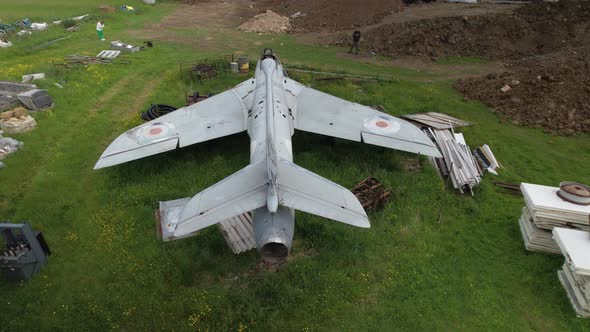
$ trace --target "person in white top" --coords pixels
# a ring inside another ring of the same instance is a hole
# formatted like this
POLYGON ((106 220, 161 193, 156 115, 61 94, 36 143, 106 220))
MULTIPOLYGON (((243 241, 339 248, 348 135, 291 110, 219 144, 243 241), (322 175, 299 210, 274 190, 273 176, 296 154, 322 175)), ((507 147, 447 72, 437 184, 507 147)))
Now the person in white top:
POLYGON ((104 25, 104 21, 99 21, 96 26, 97 33, 100 40, 103 41, 105 40, 103 32, 104 25))

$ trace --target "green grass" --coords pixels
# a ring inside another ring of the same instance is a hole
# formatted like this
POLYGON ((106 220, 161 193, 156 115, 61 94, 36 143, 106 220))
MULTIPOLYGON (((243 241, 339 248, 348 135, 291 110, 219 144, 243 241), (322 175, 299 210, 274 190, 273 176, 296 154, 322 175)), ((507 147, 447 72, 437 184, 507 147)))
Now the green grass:
MULTIPOLYGON (((451 88, 451 82, 419 83, 430 74, 355 62, 335 56, 338 48, 298 45, 292 37, 224 32, 225 41, 207 49, 161 41, 154 48, 121 58, 131 63, 65 69, 51 67, 50 61, 75 53, 97 54, 105 45, 95 39, 93 22, 88 22, 70 38, 34 52, 32 46, 66 35, 61 26, 18 42, 14 48, 0 51, 0 79, 19 79, 22 74, 43 71, 49 76, 38 84, 55 98, 55 109, 34 115, 39 125, 35 131, 14 137, 26 143, 26 149, 3 160, 8 167, 0 171, 0 219, 15 221, 28 220, 45 235, 54 253, 44 271, 28 283, 13 283, 0 278, 0 329, 8 331, 42 330, 340 330, 590 330, 589 322, 577 319, 555 274, 564 261, 561 257, 525 252, 517 225, 523 198, 509 195, 492 185, 493 180, 554 185, 565 179, 590 183, 586 165, 590 159, 589 136, 560 137, 500 122, 496 116, 480 104, 466 101, 451 88), (340 140, 331 148, 322 136, 297 132, 294 137, 295 163, 349 188, 367 176, 376 176, 395 191, 395 198, 383 211, 371 214, 372 229, 359 229, 298 212, 292 259, 276 273, 255 271, 259 258, 255 251, 236 256, 231 253, 215 226, 190 239, 166 243, 156 240, 154 213, 159 201, 191 196, 247 165, 249 158, 247 134, 239 134, 98 171, 91 170, 102 151, 120 133, 140 123, 138 113, 154 102, 182 106, 185 94, 197 90, 202 93, 219 92, 246 78, 222 72, 218 78, 200 83, 179 77, 177 63, 239 51, 255 58, 261 48, 252 44, 256 39, 276 48, 284 64, 320 70, 337 70, 353 74, 389 77, 387 81, 356 83, 349 81, 317 82, 311 74, 294 75, 295 79, 337 96, 368 105, 382 105, 393 115, 430 110, 447 113, 475 123, 473 127, 461 129, 472 146, 488 143, 504 166, 498 178, 488 175, 474 197, 460 196, 445 188, 430 165, 416 174, 405 170, 403 164, 414 155, 340 140)), ((128 31, 158 20, 174 8, 171 3, 152 7, 138 5, 139 13, 133 16, 114 14, 108 17, 107 37, 139 44, 128 31)), ((89 13, 99 16, 95 3, 85 2, 63 11, 64 16, 89 13)), ((12 16, 27 15, 27 10, 16 5, 6 5, 12 16)))

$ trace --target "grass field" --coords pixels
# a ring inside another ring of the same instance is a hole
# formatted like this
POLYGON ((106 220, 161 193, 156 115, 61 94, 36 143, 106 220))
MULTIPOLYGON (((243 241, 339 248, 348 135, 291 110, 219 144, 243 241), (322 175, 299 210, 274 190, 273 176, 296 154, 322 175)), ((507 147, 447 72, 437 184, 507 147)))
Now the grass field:
MULTIPOLYGON (((563 263, 562 257, 525 252, 517 224, 523 198, 507 194, 492 185, 493 180, 554 185, 565 179, 589 183, 590 140, 588 136, 561 137, 504 123, 481 104, 466 101, 451 88, 451 82, 432 74, 361 63, 337 56, 341 49, 297 44, 293 37, 228 32, 210 49, 157 40, 154 48, 121 57, 130 63, 64 69, 50 64, 70 54, 94 55, 106 46, 96 39, 92 20, 67 39, 33 51, 34 46, 69 35, 58 27, 16 42, 12 49, 0 49, 0 80, 19 80, 24 73, 45 72, 49 77, 38 85, 49 90, 56 103, 55 109, 34 115, 39 125, 35 131, 14 137, 25 142, 26 149, 3 160, 8 168, 0 170, 0 219, 16 222, 26 219, 43 232, 54 253, 47 267, 29 283, 13 283, 0 278, 0 331, 59 330, 348 330, 590 330, 590 322, 576 318, 555 273, 563 263), (431 110, 447 113, 475 123, 462 131, 472 146, 488 143, 504 166, 498 178, 488 175, 474 197, 457 195, 446 188, 429 164, 421 172, 406 172, 405 163, 417 161, 414 155, 340 140, 332 148, 322 136, 297 132, 294 137, 295 163, 349 188, 367 176, 375 176, 395 191, 395 199, 381 212, 371 214, 372 229, 359 229, 298 212, 292 258, 276 272, 257 271, 258 255, 255 250, 235 257, 215 227, 205 230, 197 237, 165 244, 156 239, 154 211, 159 201, 191 196, 247 165, 249 158, 247 134, 235 135, 99 171, 91 169, 106 146, 123 131, 140 123, 138 113, 154 102, 182 106, 186 92, 219 92, 247 78, 222 72, 219 78, 201 83, 179 76, 178 63, 240 51, 254 58, 260 50, 255 41, 274 47, 286 65, 383 77, 377 82, 318 82, 309 74, 293 75, 295 79, 336 96, 368 105, 382 105, 393 115, 431 110)), ((51 19, 91 13, 94 20, 102 16, 94 1, 55 2, 0 0, 2 23, 26 17, 51 19)), ((131 32, 174 11, 174 4, 166 3, 151 7, 136 4, 139 13, 107 15, 106 38, 141 43, 131 32)), ((188 35, 195 33, 220 37, 221 31, 181 32, 188 35)))

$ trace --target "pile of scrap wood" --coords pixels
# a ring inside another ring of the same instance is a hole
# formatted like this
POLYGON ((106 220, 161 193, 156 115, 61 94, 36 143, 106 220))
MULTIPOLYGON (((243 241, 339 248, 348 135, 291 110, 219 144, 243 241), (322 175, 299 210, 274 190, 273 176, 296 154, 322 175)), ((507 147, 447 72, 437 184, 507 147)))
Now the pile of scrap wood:
POLYGON ((102 64, 110 64, 113 62, 112 59, 108 58, 95 57, 91 56, 77 55, 70 55, 64 59, 66 67, 70 67, 76 65, 102 64))
POLYGON ((590 317, 590 255, 587 254, 590 252, 590 238, 588 232, 563 228, 554 228, 553 235, 557 243, 565 258, 563 269, 558 272, 558 277, 567 294, 570 301, 578 317, 586 318, 590 317))
POLYGON ((519 223, 526 249, 530 251, 553 253, 561 253, 557 243, 552 239, 551 231, 557 227, 575 229, 587 232, 590 232, 590 206, 577 204, 565 200, 558 195, 560 188, 526 183, 521 183, 521 191, 524 197, 525 203, 519 223))
POLYGON ((204 78, 206 78, 206 79, 215 77, 217 74, 217 72, 216 68, 210 65, 204 63, 200 63, 196 65, 195 65, 192 70, 192 75, 200 80, 204 78))
POLYGON ((366 212, 381 210, 391 200, 393 195, 392 190, 386 188, 380 181, 373 177, 369 177, 355 186, 351 191, 357 198, 366 212))
POLYGON ((470 192, 473 196, 473 188, 479 185, 484 174, 484 169, 497 174, 496 169, 500 167, 489 146, 485 145, 472 151, 466 142, 462 133, 455 133, 454 128, 472 125, 470 123, 445 114, 433 112, 411 114, 404 115, 402 117, 419 126, 436 144, 441 152, 443 158, 429 158, 430 162, 435 166, 441 176, 450 178, 453 187, 461 193, 470 192))

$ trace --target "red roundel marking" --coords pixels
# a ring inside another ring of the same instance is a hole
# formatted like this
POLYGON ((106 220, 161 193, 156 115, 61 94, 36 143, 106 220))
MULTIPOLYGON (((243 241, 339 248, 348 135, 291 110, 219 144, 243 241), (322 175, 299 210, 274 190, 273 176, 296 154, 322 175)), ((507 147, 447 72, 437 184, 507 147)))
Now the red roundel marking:
POLYGON ((149 134, 152 135, 158 135, 164 131, 160 128, 156 128, 158 127, 154 128, 153 128, 149 130, 149 134))
POLYGON ((390 125, 387 122, 383 121, 377 121, 376 124, 377 127, 384 128, 388 127, 390 125))

